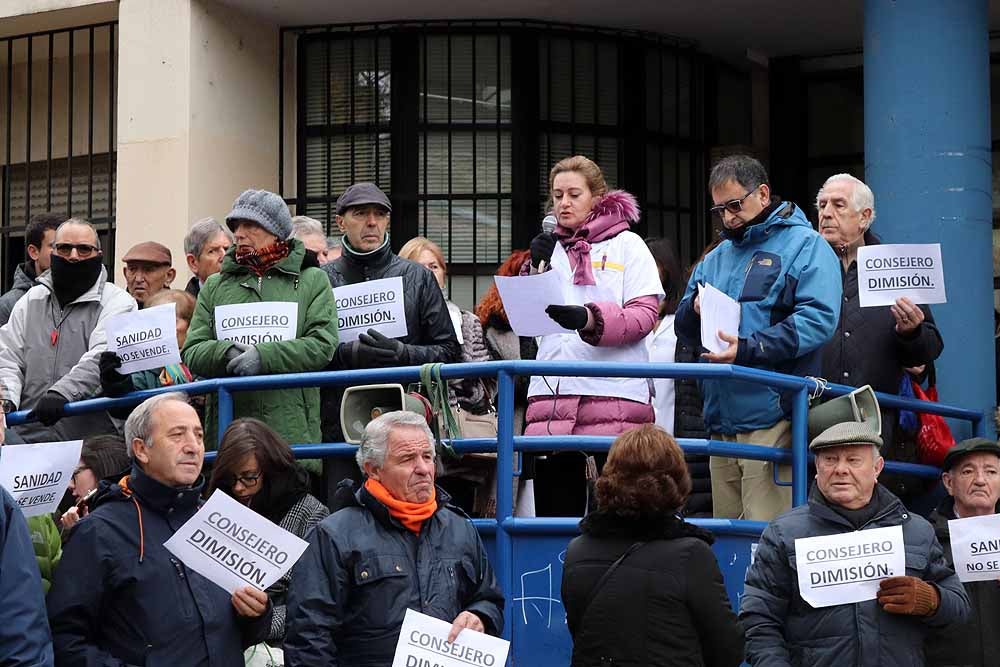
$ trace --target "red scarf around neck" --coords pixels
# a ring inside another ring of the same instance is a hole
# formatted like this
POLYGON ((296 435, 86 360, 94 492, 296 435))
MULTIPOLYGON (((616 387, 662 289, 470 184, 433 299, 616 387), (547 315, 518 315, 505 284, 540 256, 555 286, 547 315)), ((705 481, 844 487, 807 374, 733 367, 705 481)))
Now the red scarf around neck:
POLYGON ((245 266, 258 276, 262 276, 265 272, 287 257, 290 252, 290 246, 286 241, 278 240, 270 245, 257 249, 237 250, 234 257, 236 263, 245 266))
POLYGON ((413 503, 400 500, 391 495, 388 489, 378 481, 369 477, 365 483, 365 488, 372 496, 386 507, 392 517, 396 518, 409 530, 419 535, 423 522, 431 517, 437 509, 436 488, 432 490, 431 498, 423 503, 413 503))

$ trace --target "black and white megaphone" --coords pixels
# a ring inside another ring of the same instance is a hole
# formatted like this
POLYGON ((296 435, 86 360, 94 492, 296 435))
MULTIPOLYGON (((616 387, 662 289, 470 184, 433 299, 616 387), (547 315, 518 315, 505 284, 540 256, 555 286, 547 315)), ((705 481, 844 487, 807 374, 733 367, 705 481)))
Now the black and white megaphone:
POLYGON ((827 429, 836 424, 846 422, 863 422, 869 424, 877 433, 881 434, 881 414, 878 401, 874 391, 870 385, 866 385, 849 393, 813 407, 808 411, 808 436, 810 441, 827 429))
POLYGON ((340 420, 344 440, 349 443, 359 444, 368 423, 374 419, 388 412, 404 410, 419 414, 430 422, 432 417, 429 402, 418 393, 407 393, 401 384, 390 383, 388 384, 360 385, 347 388, 344 393, 340 409, 340 420))

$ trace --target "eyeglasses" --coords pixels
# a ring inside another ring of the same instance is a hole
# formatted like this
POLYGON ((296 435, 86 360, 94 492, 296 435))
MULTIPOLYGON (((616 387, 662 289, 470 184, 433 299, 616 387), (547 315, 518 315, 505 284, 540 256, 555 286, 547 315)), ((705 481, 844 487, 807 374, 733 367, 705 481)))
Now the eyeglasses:
POLYGON ((88 244, 56 243, 54 247, 55 252, 62 257, 71 257, 74 248, 80 258, 87 258, 101 250, 95 246, 88 244))
POLYGON ((256 486, 262 475, 259 471, 258 473, 235 476, 233 481, 233 485, 239 483, 248 488, 256 486))
POLYGON ((89 466, 84 465, 80 465, 74 469, 71 477, 75 482, 75 477, 83 471, 90 470, 89 466))
POLYGON ((743 201, 756 191, 761 186, 757 185, 750 190, 741 198, 731 200, 723 204, 711 207, 709 211, 711 214, 721 219, 723 215, 723 211, 727 210, 734 215, 742 211, 742 207, 743 201))

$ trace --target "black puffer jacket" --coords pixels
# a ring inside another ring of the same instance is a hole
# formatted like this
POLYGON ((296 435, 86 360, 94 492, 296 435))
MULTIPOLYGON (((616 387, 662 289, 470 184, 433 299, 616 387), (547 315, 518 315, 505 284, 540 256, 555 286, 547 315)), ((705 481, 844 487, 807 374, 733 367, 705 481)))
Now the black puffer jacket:
MULTIPOLYGON (((393 253, 387 240, 381 248, 368 254, 356 254, 344 240, 342 257, 323 266, 333 288, 369 281, 399 276, 403 278, 405 314, 408 332, 406 336, 399 338, 407 347, 408 365, 418 365, 437 362, 450 363, 459 359, 460 348, 442 291, 431 272, 417 263, 402 259, 393 253)), ((332 388, 322 390, 323 440, 327 442, 342 440, 338 414, 342 390, 332 388)), ((349 342, 338 345, 329 370, 353 369, 356 365, 351 358, 349 342)))
MULTIPOLYGON (((703 397, 697 380, 690 378, 676 378, 674 382, 675 395, 674 412, 674 437, 680 438, 705 439, 709 437, 702 415, 703 397)), ((684 515, 690 517, 713 517, 709 456, 685 453, 685 458, 692 481, 692 490, 684 509, 684 515)), ((675 363, 697 363, 699 359, 698 351, 692 346, 684 343, 679 338, 675 350, 675 363)))
POLYGON ((934 615, 924 618, 888 613, 875 600, 817 608, 813 607, 800 596, 795 559, 795 539, 839 534, 856 531, 855 525, 828 505, 814 484, 808 503, 783 514, 768 524, 761 537, 754 560, 747 573, 740 614, 746 634, 747 659, 750 664, 778 667, 918 667, 925 664, 923 645, 928 630, 964 621, 969 611, 969 599, 961 583, 947 564, 932 527, 925 519, 909 512, 897 497, 880 485, 876 487, 875 516, 863 525, 860 530, 902 525, 905 548, 905 574, 934 584, 940 595, 940 605, 934 615))
POLYGON ((629 517, 599 509, 585 517, 580 525, 583 533, 569 544, 564 564, 561 594, 574 644, 572 667, 606 666, 645 667, 652 665, 734 667, 743 661, 743 634, 726 592, 716 559, 710 546, 712 535, 671 515, 629 517), (646 543, 626 558, 584 609, 593 589, 611 565, 635 542, 646 543))
MULTIPOLYGON (((1000 663, 1000 635, 996 632, 1000 622, 1000 581, 982 581, 963 583, 971 603, 971 611, 967 621, 929 634, 925 643, 928 667, 989 667, 1000 663)), ((944 549, 947 563, 950 567, 954 566, 951 548, 948 521, 955 518, 953 497, 945 498, 929 518, 944 549)))

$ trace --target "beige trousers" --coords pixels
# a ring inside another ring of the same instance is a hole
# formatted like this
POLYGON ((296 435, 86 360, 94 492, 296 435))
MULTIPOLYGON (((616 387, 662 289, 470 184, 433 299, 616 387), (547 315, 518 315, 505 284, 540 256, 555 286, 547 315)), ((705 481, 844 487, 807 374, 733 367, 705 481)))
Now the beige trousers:
MULTIPOLYGON (((778 486, 774 484, 773 463, 759 460, 726 458, 713 456, 710 460, 713 511, 715 518, 724 518, 769 521, 791 507, 792 490, 790 486, 778 486)), ((716 433, 711 435, 713 439, 726 442, 785 448, 789 448, 791 443, 791 422, 783 419, 770 428, 731 435, 716 433)), ((779 466, 781 482, 788 482, 791 478, 791 467, 779 466)))

